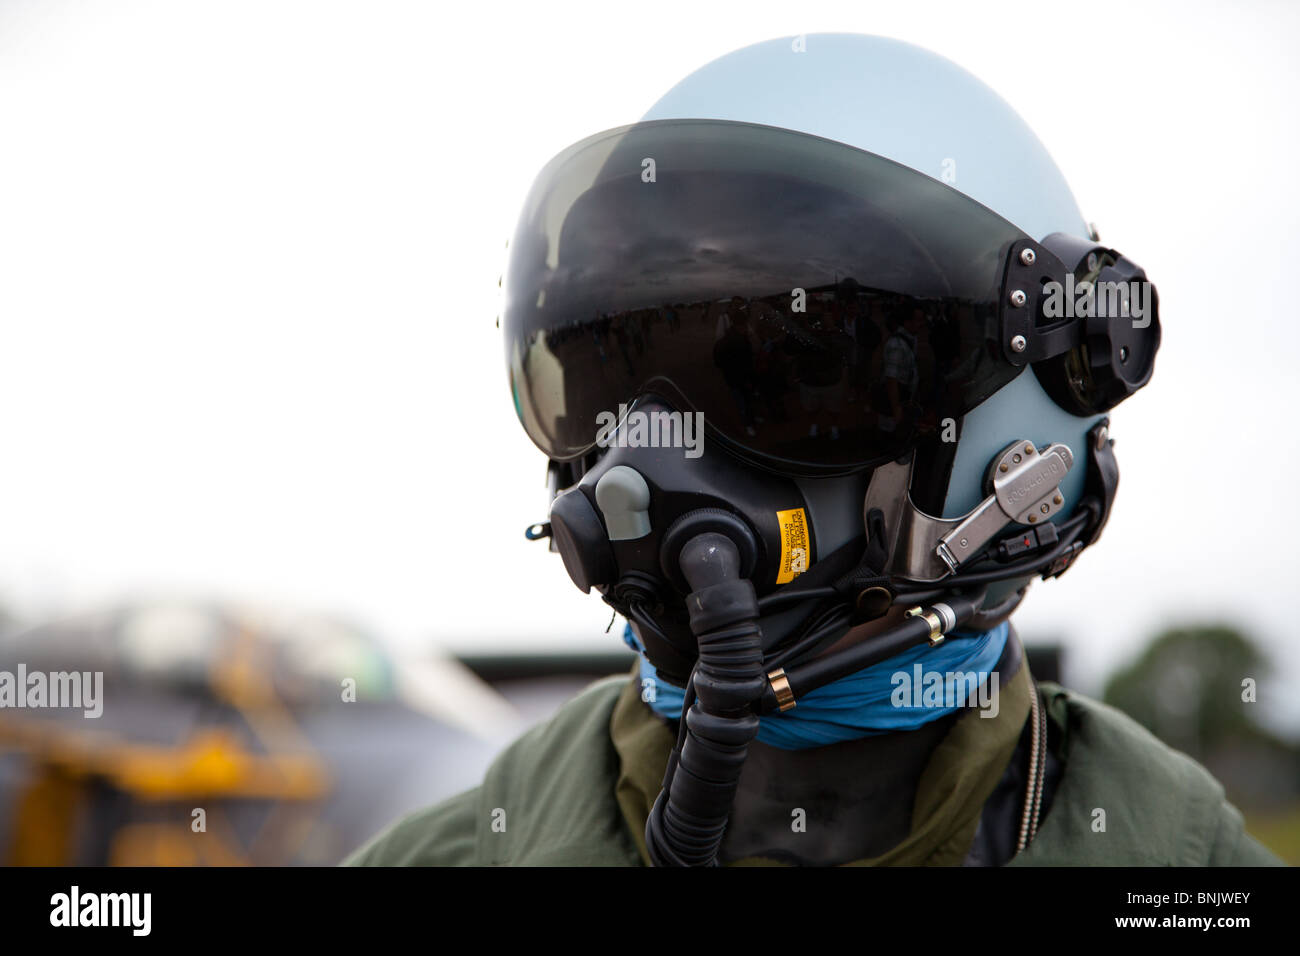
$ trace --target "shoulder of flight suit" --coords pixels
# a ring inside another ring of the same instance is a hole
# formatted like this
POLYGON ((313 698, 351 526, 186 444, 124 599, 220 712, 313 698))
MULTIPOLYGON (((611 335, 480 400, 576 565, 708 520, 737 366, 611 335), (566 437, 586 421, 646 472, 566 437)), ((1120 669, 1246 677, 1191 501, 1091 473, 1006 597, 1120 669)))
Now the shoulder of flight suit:
POLYGON ((354 852, 342 864, 346 866, 447 866, 471 865, 475 862, 476 844, 475 818, 479 801, 479 789, 475 788, 409 815, 390 826, 354 852))
POLYGON ((1280 865, 1280 861, 1245 833, 1240 813, 1225 799, 1223 787, 1202 765, 1166 745, 1135 721, 1114 708, 1047 682, 1039 684, 1049 713, 1060 729, 1064 770, 1050 810, 1030 846, 1011 861, 1010 865, 1064 865, 1239 866, 1280 865))
POLYGON ((563 705, 552 718, 536 726, 512 743, 490 766, 481 786, 400 820, 351 855, 344 865, 398 866, 403 865, 640 865, 640 858, 624 823, 614 795, 618 759, 607 732, 612 709, 628 678, 623 676, 600 680, 563 705))

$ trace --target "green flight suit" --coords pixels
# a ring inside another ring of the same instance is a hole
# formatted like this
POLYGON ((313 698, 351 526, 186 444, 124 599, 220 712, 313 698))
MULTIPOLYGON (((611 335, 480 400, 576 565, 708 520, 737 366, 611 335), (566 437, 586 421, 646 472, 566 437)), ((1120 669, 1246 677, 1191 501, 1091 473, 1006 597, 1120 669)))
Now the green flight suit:
MULTIPOLYGON (((400 820, 350 856, 347 865, 517 865, 644 866, 644 841, 626 796, 629 776, 662 775, 663 766, 628 768, 627 729, 618 730, 623 756, 610 731, 622 700, 622 721, 635 720, 627 701, 636 702, 637 684, 625 676, 601 680, 564 705, 551 719, 525 733, 497 758, 478 787, 400 820)), ((1008 865, 1136 865, 1163 866, 1278 865, 1280 861, 1244 832, 1241 814, 1225 800, 1223 788, 1200 764, 1171 749, 1119 711, 1053 684, 1039 684, 1049 717, 1061 732, 1058 756, 1066 766, 1051 807, 1033 842, 1008 865), (1105 830, 1097 829, 1097 809, 1105 812, 1105 830)), ((887 854, 877 862, 961 862, 950 854, 909 861, 887 854)), ((646 720, 656 720, 647 707, 639 705, 646 720)))

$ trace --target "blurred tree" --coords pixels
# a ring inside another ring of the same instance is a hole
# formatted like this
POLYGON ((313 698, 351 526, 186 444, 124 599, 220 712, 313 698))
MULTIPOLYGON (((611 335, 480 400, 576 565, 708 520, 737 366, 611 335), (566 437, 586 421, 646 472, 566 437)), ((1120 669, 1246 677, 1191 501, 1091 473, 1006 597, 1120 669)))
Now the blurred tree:
POLYGON ((1229 626, 1195 626, 1168 630, 1156 637, 1137 661, 1113 676, 1105 687, 1104 700, 1129 714, 1166 742, 1198 759, 1230 740, 1266 733, 1249 715, 1254 704, 1243 702, 1243 680, 1250 678, 1258 686, 1271 670, 1261 652, 1242 634, 1229 626))
POLYGON ((1261 690, 1271 672, 1270 664, 1258 647, 1231 626, 1210 624, 1173 628, 1158 635, 1134 663, 1115 674, 1106 684, 1103 695, 1105 702, 1122 710, 1170 745, 1203 763, 1224 783, 1230 798, 1243 807, 1275 807, 1293 804, 1300 792, 1300 750, 1269 731, 1255 719, 1255 708, 1267 706, 1261 690), (1254 689, 1254 702, 1245 699, 1247 678, 1254 689))

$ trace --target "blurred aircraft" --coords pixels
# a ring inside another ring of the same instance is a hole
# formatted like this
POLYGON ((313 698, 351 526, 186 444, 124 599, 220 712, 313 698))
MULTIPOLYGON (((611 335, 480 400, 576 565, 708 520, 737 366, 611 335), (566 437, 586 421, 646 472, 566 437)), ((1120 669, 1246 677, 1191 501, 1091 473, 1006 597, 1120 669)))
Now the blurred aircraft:
POLYGON ((103 716, 88 719, 79 708, 0 709, 0 863, 15 865, 216 865, 331 864, 399 815, 475 785, 495 752, 520 729, 524 721, 508 701, 457 661, 441 654, 399 661, 364 630, 332 616, 170 600, 129 605, 72 617, 0 637, 0 672, 103 672, 103 716))

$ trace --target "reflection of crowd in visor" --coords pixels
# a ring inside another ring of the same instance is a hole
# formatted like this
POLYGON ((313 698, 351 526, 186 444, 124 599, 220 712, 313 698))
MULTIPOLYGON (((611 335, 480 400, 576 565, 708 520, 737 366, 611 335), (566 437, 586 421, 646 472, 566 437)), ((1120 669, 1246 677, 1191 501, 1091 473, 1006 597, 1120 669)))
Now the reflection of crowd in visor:
POLYGON ((953 299, 919 299, 862 287, 852 278, 828 286, 747 299, 739 296, 603 314, 586 323, 576 322, 543 333, 546 348, 565 370, 560 407, 589 418, 593 409, 603 409, 613 394, 627 399, 642 391, 654 391, 703 413, 710 426, 739 441, 761 435, 764 446, 795 450, 825 441, 853 440, 892 444, 937 427, 940 413, 986 358, 982 342, 962 341, 962 329, 976 329, 971 304, 953 299))

